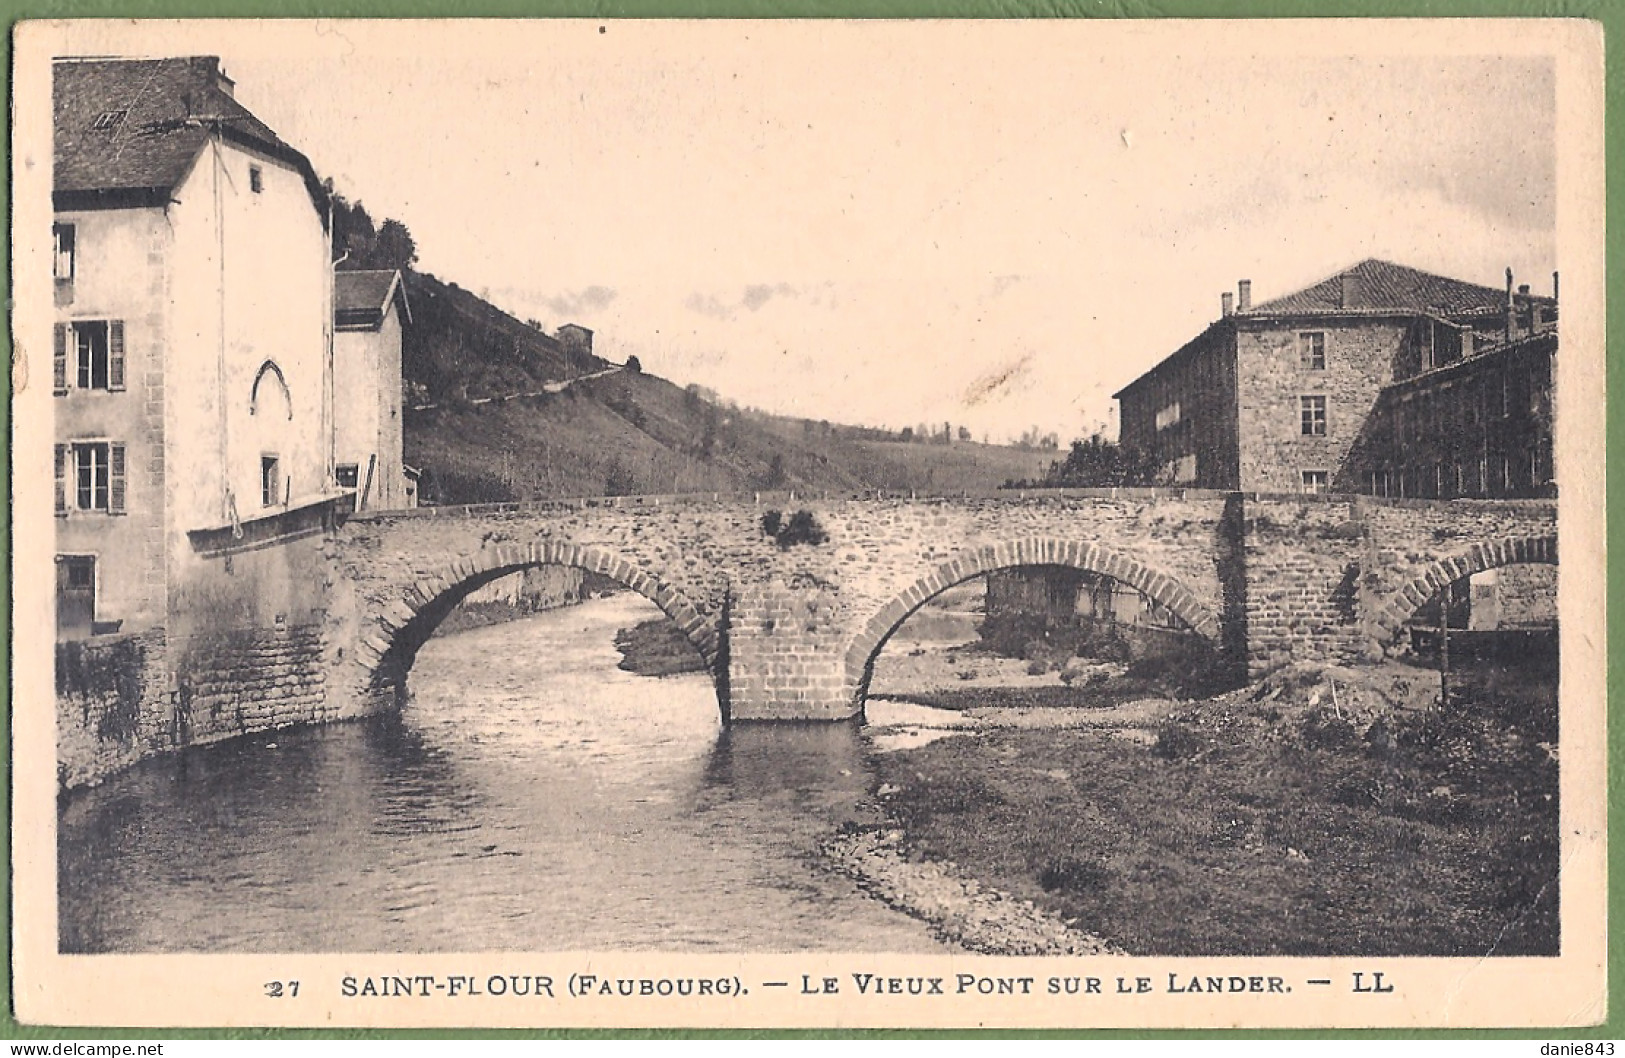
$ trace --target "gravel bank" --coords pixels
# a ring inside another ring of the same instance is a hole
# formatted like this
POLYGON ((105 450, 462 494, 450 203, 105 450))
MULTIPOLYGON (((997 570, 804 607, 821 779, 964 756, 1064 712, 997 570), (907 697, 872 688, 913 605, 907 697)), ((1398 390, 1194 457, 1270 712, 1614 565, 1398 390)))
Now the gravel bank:
POLYGON ((1091 955, 1120 954, 1099 938, 1069 926, 1064 920, 974 881, 959 877, 951 863, 909 861, 900 853, 901 830, 866 830, 844 832, 825 842, 822 851, 830 868, 856 879, 862 888, 888 905, 928 923, 944 939, 977 953, 1001 955, 1091 955))

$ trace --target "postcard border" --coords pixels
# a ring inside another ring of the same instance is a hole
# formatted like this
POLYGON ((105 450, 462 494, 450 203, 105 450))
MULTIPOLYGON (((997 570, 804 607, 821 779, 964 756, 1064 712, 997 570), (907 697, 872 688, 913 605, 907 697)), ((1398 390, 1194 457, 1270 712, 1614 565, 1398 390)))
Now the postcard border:
MULTIPOLYGON (((14 1021, 10 975, 2 985, 6 1000, 0 1035, 10 1039, 172 1038, 177 1039, 257 1038, 285 1039, 518 1038, 763 1038, 940 1037, 978 1034, 1035 1038, 1177 1039, 1226 1038, 1357 1039, 1390 1037, 1392 1029, 1174 1030, 878 1030, 510 1030, 246 1030, 178 1029, 150 1030, 24 1026, 14 1021)), ((814 4, 793 0, 622 0, 613 6, 614 17, 709 18, 810 17, 1013 17, 1027 12, 1052 16, 1059 7, 1082 19, 1090 14, 1082 0, 1056 5, 994 3, 990 0, 879 0, 814 4)), ((204 6, 180 0, 72 0, 48 5, 31 0, 8 10, 10 26, 26 18, 284 17, 307 14, 291 0, 233 0, 204 6)), ((1335 5, 1306 0, 1173 0, 1158 6, 1157 18, 1181 18, 1390 17, 1404 13, 1383 0, 1343 0, 1335 5)), ((1616 171, 1625 155, 1625 95, 1616 76, 1607 78, 1605 140, 1608 183, 1603 204, 1625 217, 1625 182, 1616 171)), ((478 5, 457 7, 458 17, 603 17, 603 7, 578 0, 529 4, 516 0, 486 0, 478 5)), ((1464 0, 1427 4, 1414 1, 1405 5, 1417 14, 1471 17, 1551 17, 1537 0, 1464 0)), ((448 12, 437 0, 349 0, 333 17, 434 17, 448 12)), ((1561 1040, 1625 1036, 1625 1011, 1615 1002, 1604 1024, 1590 1028, 1541 1030, 1541 1035, 1561 1040)), ((1625 234, 1614 224, 1605 234, 1605 281, 1608 289, 1625 289, 1625 234)), ((1621 844, 1621 791, 1610 783, 1607 801, 1610 873, 1625 871, 1625 844, 1621 844)), ((1530 1029, 1407 1030, 1405 1036, 1423 1039, 1523 1039, 1530 1029)), ((1625 600, 1625 571, 1610 563, 1605 594, 1610 636, 1625 634, 1625 622, 1616 612, 1625 600)), ((1625 544, 1616 524, 1625 509, 1625 496, 1613 483, 1616 459, 1606 458, 1609 481, 1604 504, 1608 544, 1625 544)), ((1606 39, 1625 28, 1625 9, 1596 2, 1585 6, 1585 19, 1602 24, 1606 39)), ((1612 397, 1607 403, 1605 433, 1611 449, 1625 443, 1625 416, 1612 397)), ((1625 341, 1625 304, 1607 305, 1604 332, 1614 342, 1625 341)), ((1607 945, 1607 977, 1612 984, 1625 968, 1625 948, 1616 932, 1607 945)), ((1612 736, 1606 758, 1609 772, 1625 766, 1625 743, 1612 736)), ((10 489, 10 377, 3 414, 8 456, 0 472, 10 489)), ((1610 669, 1607 676, 1610 720, 1625 678, 1610 669)), ((0 879, 7 899, 0 912, 9 950, 11 931, 10 878, 0 879)), ((1609 918, 1625 914, 1625 892, 1609 887, 1609 918)), ((1622 355, 1605 354, 1606 378, 1617 383, 1622 355)), ((9 743, 11 694, 8 680, 0 726, 9 743)), ((9 282, 9 224, 6 253, 0 267, 9 282)), ((4 561, 10 584, 10 524, 4 561)), ((11 34, 2 46, 10 68, 11 34)), ((10 182, 0 193, 10 206, 10 182)), ((10 632, 10 609, 0 618, 10 632)), ((9 811, 10 784, 3 795, 9 811)))

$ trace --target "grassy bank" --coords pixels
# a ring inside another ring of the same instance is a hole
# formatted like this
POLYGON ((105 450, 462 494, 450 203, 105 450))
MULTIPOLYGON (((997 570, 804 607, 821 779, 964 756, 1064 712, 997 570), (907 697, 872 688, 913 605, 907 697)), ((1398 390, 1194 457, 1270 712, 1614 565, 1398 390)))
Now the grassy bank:
POLYGON ((704 662, 683 634, 668 618, 657 617, 619 631, 614 644, 623 657, 618 668, 645 676, 661 676, 705 670, 704 662))
MULTIPOLYGON (((1555 954, 1557 947, 1557 793, 1555 675, 1493 673, 1462 686, 1447 710, 1430 706, 1426 672, 1411 678, 1309 669, 1285 672, 1270 683, 1185 707, 1153 732, 1097 730, 989 730, 878 758, 885 806, 911 854, 957 865, 957 870, 1070 921, 1132 954, 1436 955, 1555 954)), ((979 704, 998 705, 996 690, 977 689, 979 704)))

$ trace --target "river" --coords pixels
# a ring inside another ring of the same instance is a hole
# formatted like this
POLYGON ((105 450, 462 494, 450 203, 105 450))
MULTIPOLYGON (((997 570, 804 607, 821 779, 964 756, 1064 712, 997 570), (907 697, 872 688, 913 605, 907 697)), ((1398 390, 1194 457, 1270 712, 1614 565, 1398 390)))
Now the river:
POLYGON ((703 675, 645 678, 616 669, 615 632, 655 612, 643 599, 626 593, 529 618, 437 638, 423 648, 411 674, 412 701, 397 715, 325 727, 281 731, 146 762, 100 787, 65 797, 59 809, 59 941, 67 952, 557 951, 595 949, 682 951, 943 951, 923 925, 863 895, 851 881, 820 869, 815 847, 844 820, 860 817, 872 783, 872 744, 855 725, 720 725, 714 690, 703 675))

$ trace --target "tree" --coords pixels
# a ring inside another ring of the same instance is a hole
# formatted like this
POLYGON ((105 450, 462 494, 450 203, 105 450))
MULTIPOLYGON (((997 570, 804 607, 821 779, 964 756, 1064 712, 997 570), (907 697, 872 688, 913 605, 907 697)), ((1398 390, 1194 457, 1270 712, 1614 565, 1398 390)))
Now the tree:
POLYGON ((700 452, 702 459, 709 461, 713 457, 718 436, 718 415, 714 404, 706 404, 702 428, 702 436, 700 444, 700 452))
POLYGON ((629 373, 637 374, 642 372, 641 362, 637 356, 633 355, 628 357, 625 363, 625 370, 629 373))
POLYGON ((345 269, 408 269, 417 262, 415 241, 405 223, 392 218, 385 219, 378 227, 360 200, 351 203, 333 189, 331 179, 326 183, 332 207, 333 251, 335 261, 342 261, 345 269))
POLYGON ((1106 440, 1098 433, 1086 439, 1074 441, 1066 459, 1052 463, 1043 482, 1044 486, 1087 488, 1135 486, 1153 484, 1159 466, 1152 454, 1133 448, 1127 448, 1106 440))
POLYGON ((787 477, 782 454, 776 453, 772 456, 763 487, 770 490, 782 487, 787 482, 787 477))
POLYGON ((417 260, 415 241, 404 223, 392 218, 385 220, 378 230, 372 251, 366 265, 371 268, 403 270, 410 268, 417 260))

